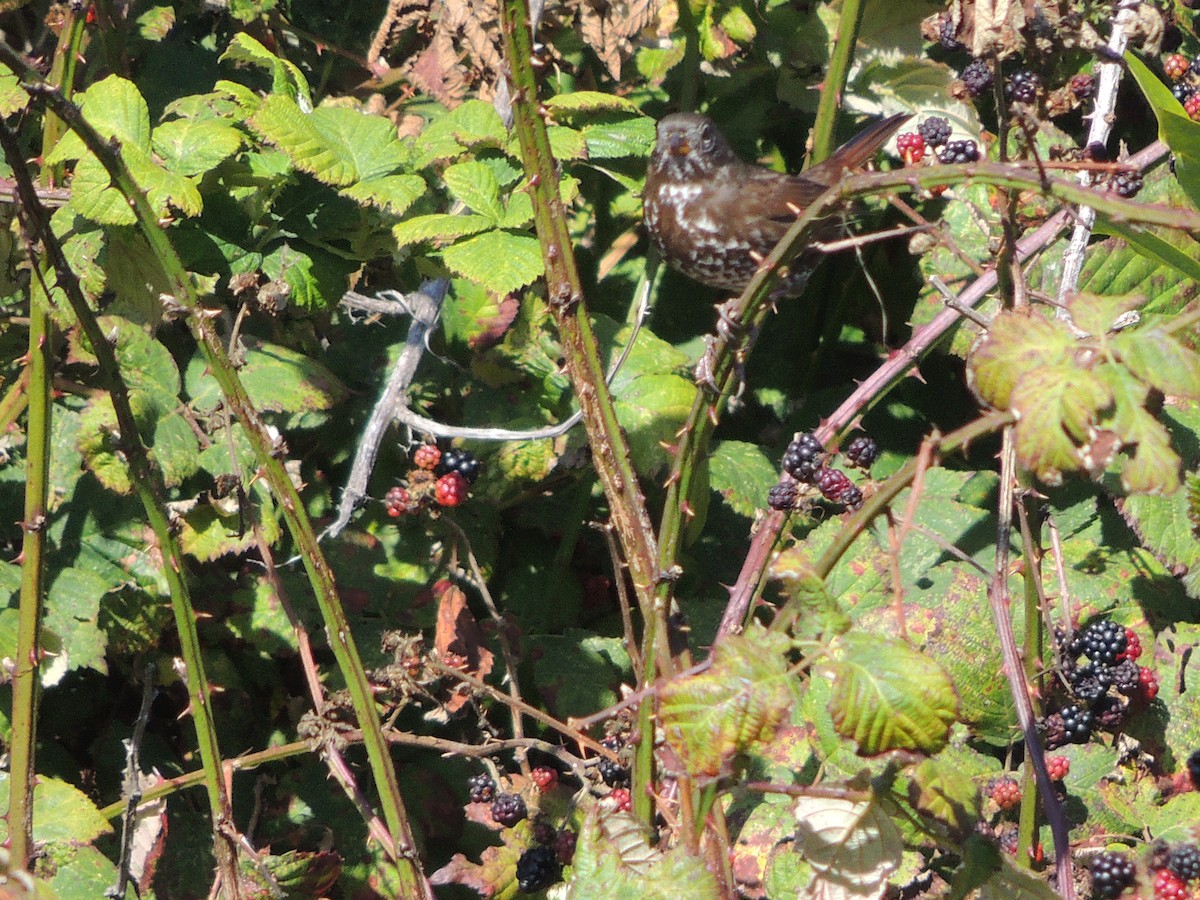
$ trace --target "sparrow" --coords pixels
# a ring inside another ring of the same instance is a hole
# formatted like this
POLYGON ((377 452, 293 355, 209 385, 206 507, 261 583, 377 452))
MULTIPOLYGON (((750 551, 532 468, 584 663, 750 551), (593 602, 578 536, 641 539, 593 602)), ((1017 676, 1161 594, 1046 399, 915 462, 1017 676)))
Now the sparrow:
MULTIPOLYGON (((807 206, 850 171, 865 165, 910 116, 900 113, 870 125, 815 166, 799 175, 786 175, 740 159, 710 119, 694 112, 667 115, 657 126, 656 143, 649 162, 643 197, 643 222, 653 243, 668 264, 696 282, 740 294, 768 255, 807 206)), ((792 260, 775 296, 799 295, 819 257, 801 250, 792 260)))

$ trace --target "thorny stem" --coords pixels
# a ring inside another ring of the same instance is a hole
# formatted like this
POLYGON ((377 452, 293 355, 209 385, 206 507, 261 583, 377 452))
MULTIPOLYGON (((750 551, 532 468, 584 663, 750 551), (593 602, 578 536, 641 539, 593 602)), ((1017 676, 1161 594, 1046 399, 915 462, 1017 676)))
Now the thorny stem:
POLYGON ((806 169, 828 158, 835 146, 835 121, 837 112, 841 108, 842 98, 866 5, 866 0, 845 0, 841 5, 836 35, 820 96, 812 137, 812 144, 805 163, 806 169))
POLYGON ((432 897, 432 891, 417 862, 413 838, 399 789, 393 762, 376 713, 372 692, 334 582, 333 573, 323 555, 299 493, 284 468, 279 448, 266 430, 226 352, 210 312, 202 308, 196 288, 142 191, 121 159, 117 143, 104 140, 82 117, 78 109, 45 83, 9 45, 0 42, 0 59, 24 79, 23 86, 33 97, 42 99, 65 121, 106 169, 113 183, 133 209, 139 231, 149 245, 169 284, 172 302, 190 311, 188 324, 228 405, 240 421, 255 453, 262 475, 277 499, 290 532, 302 556, 323 618, 331 647, 350 694, 356 716, 364 732, 364 741, 392 842, 385 850, 394 860, 401 890, 414 897, 432 897))

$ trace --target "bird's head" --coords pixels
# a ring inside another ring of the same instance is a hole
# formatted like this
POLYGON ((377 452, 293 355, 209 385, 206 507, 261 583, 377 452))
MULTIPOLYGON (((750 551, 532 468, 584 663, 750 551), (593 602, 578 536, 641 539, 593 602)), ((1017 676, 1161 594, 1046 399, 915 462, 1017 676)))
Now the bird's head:
POLYGON ((736 155, 711 120, 703 115, 691 113, 677 113, 666 116, 658 123, 655 147, 651 157, 651 168, 666 177, 676 180, 688 180, 708 177, 719 167, 738 160, 736 155))

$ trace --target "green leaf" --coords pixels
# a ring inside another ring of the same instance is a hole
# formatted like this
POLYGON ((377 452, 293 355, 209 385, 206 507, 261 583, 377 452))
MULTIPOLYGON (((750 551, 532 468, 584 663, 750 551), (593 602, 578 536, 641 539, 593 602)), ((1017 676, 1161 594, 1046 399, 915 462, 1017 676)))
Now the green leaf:
POLYGON ((1200 124, 1193 122, 1184 110, 1182 105, 1165 85, 1132 51, 1127 51, 1124 58, 1129 71, 1134 77, 1154 112, 1159 124, 1159 138, 1169 146, 1175 158, 1175 174, 1194 207, 1200 207, 1200 124))
MULTIPOLYGON (((63 781, 42 776, 36 779, 33 801, 33 839, 38 842, 68 842, 76 844, 88 844, 100 837, 111 833, 111 827, 84 793, 63 781)), ((0 776, 0 805, 8 809, 10 790, 10 775, 4 771, 0 776)), ((7 840, 9 832, 7 822, 0 818, 0 837, 7 840)))
POLYGON ((674 374, 647 374, 636 378, 619 387, 614 381, 613 390, 617 415, 621 426, 627 433, 635 465, 640 473, 647 475, 657 472, 667 463, 667 454, 662 445, 674 443, 676 433, 686 419, 694 400, 697 388, 692 380, 674 374))
POLYGON ((499 183, 491 167, 479 161, 467 161, 450 166, 443 172, 443 179, 451 196, 465 204, 470 212, 487 217, 493 224, 498 223, 504 215, 504 210, 499 198, 499 183))
POLYGON ((972 384, 986 402, 1001 410, 1012 408, 1012 391, 1024 375, 1041 367, 1070 362, 1075 343, 1065 328, 1040 316, 1013 312, 1004 312, 995 317, 985 339, 971 356, 969 362, 972 384))
MULTIPOLYGON (((1114 399, 1113 408, 1103 423, 1110 429, 1096 435, 1115 449, 1119 446, 1133 446, 1133 454, 1122 467, 1122 486, 1127 493, 1173 493, 1179 486, 1180 459, 1172 449, 1168 430, 1145 409, 1149 393, 1148 387, 1134 378, 1125 368, 1104 364, 1098 370, 1114 399)), ((1096 460, 1087 467, 1092 470, 1103 465, 1105 460, 1096 460)))
POLYGON ((20 86, 20 79, 6 66, 0 63, 0 114, 7 117, 25 108, 29 101, 28 95, 20 86))
POLYGON ((654 144, 655 136, 655 122, 646 116, 633 119, 629 119, 607 123, 587 125, 582 128, 589 159, 599 159, 648 156, 654 144))
MULTIPOLYGON (((243 336, 247 347, 244 363, 238 372, 254 406, 260 410, 292 413, 313 410, 333 409, 347 397, 346 387, 322 364, 289 348, 243 336)), ((216 380, 207 370, 202 357, 194 356, 188 366, 185 377, 186 386, 194 407, 206 413, 214 411, 222 402, 222 395, 216 380)))
POLYGON ((874 897, 881 896, 889 876, 899 867, 904 840, 885 810, 873 800, 859 801, 827 797, 799 797, 792 808, 797 825, 795 851, 815 869, 816 876, 805 892, 805 896, 821 897, 825 896, 874 897))
POLYGON ((436 161, 456 157, 465 150, 485 147, 502 149, 508 141, 508 133, 498 113, 490 103, 475 99, 467 101, 448 113, 434 119, 416 139, 417 154, 412 166, 417 169, 424 168, 436 161))
POLYGON ((957 765, 940 757, 923 760, 913 771, 909 799, 917 810, 941 821, 954 831, 960 833, 967 833, 980 816, 979 791, 973 779, 957 765))
POLYGON ((59 571, 50 584, 46 605, 45 625, 60 638, 62 644, 60 652, 65 659, 60 660, 68 671, 88 667, 104 674, 108 673, 105 657, 106 637, 98 626, 101 598, 112 588, 101 576, 91 571, 74 567, 68 567, 59 571))
POLYGON ((1088 430, 1100 412, 1112 402, 1112 396, 1106 384, 1094 374, 1068 365, 1043 366, 1026 374, 1012 395, 1012 409, 1019 416, 1016 428, 1016 451, 1021 463, 1048 484, 1059 484, 1063 472, 1078 470, 1083 462, 1077 449, 1088 439, 1088 430))
MULTIPOLYGON (((93 84, 77 99, 84 119, 106 140, 115 138, 120 144, 123 155, 132 148, 148 152, 152 146, 148 106, 134 83, 118 76, 110 76, 93 84)), ((72 132, 65 135, 46 158, 46 163, 50 165, 90 156, 81 139, 72 132)))
POLYGON ((209 171, 239 150, 244 139, 242 132, 227 122, 215 118, 211 119, 181 119, 164 123, 153 131, 153 150, 162 157, 167 168, 180 175, 188 176, 202 174, 209 171))
POLYGON ((1129 329, 1118 334, 1112 340, 1112 347, 1127 367, 1143 381, 1170 396, 1194 400, 1200 399, 1200 355, 1182 344, 1175 335, 1158 328, 1144 329, 1129 329))
POLYGON ((489 290, 502 294, 511 293, 530 284, 544 274, 544 265, 540 245, 537 237, 500 230, 493 230, 456 243, 443 250, 442 257, 447 267, 457 274, 477 282, 489 290))
POLYGON ((617 702, 621 683, 630 677, 630 661, 620 639, 594 635, 581 629, 569 628, 563 635, 541 634, 536 637, 537 645, 544 649, 534 665, 535 681, 539 692, 549 700, 550 709, 559 717, 583 716, 617 702))
POLYGON ((393 227, 393 235, 399 247, 429 240, 450 240, 479 233, 493 227, 493 222, 484 216, 474 215, 429 214, 412 218, 402 222, 393 227))
POLYGON ((840 638, 836 657, 824 667, 834 678, 834 688, 830 703, 830 712, 838 732, 856 743, 860 754, 871 756, 897 749, 928 753, 933 753, 945 746, 951 725, 957 719, 958 701, 952 682, 940 665, 905 642, 859 632, 853 632, 840 638))
POLYGON ((710 460, 710 485, 730 506, 736 512, 747 517, 753 517, 757 511, 765 507, 767 491, 776 483, 778 476, 774 465, 757 445, 735 441, 723 441, 718 443, 710 460))
POLYGON ((367 181, 392 173, 404 163, 406 155, 389 120, 342 107, 321 107, 307 114, 289 98, 275 94, 263 102, 251 118, 249 123, 263 138, 288 154, 297 168, 309 173, 322 182, 336 186, 347 186, 359 181, 367 181))
POLYGON ((573 112, 618 111, 641 115, 641 111, 636 104, 626 98, 607 93, 592 91, 575 91, 554 96, 545 102, 545 106, 552 111, 573 112))
MULTIPOLYGON (((1153 232, 1140 228, 1132 227, 1122 223, 1105 220, 1095 230, 1099 232, 1119 236, 1145 258, 1162 266, 1173 270, 1184 278, 1192 282, 1200 282, 1200 262, 1193 256, 1153 232)), ((1184 235, 1171 234, 1170 238, 1177 241, 1184 235)))
POLYGON ((418 199, 426 193, 427 185, 420 176, 400 174, 401 175, 388 175, 363 181, 341 190, 341 194, 363 205, 372 204, 382 208, 395 215, 401 215, 418 199))
POLYGON ((1138 295, 1102 295, 1079 292, 1067 302, 1067 307, 1074 325, 1089 335, 1097 336, 1106 335, 1123 315, 1137 309, 1145 304, 1145 297, 1138 295))
POLYGON ((264 45, 244 31, 235 31, 227 48, 220 58, 222 62, 228 61, 245 63, 263 68, 272 73, 272 93, 302 104, 307 109, 312 109, 312 98, 303 72, 294 64, 271 53, 264 45))
POLYGON ((667 740, 691 774, 712 777, 720 775, 733 757, 758 742, 769 741, 789 708, 792 697, 784 654, 788 648, 788 638, 753 624, 744 636, 726 635, 714 646, 711 668, 701 674, 672 680, 661 690, 659 720, 667 740))

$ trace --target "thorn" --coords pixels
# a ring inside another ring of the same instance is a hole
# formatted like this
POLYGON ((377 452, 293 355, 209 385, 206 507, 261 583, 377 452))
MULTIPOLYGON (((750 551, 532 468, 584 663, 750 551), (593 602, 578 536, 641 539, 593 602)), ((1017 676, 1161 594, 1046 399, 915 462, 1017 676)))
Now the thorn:
POLYGON ((694 510, 688 502, 685 501, 681 504, 680 509, 681 513, 688 519, 693 519, 696 515, 694 510))
POLYGON ((712 425, 716 426, 719 422, 719 414, 715 404, 709 406, 708 413, 708 417, 712 425))
POLYGON ((680 480, 681 474, 677 471, 675 471, 667 478, 663 485, 664 488, 669 488, 680 480))
POLYGON ((789 201, 785 205, 788 210, 797 218, 803 217, 804 209, 789 201))

